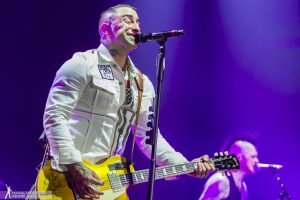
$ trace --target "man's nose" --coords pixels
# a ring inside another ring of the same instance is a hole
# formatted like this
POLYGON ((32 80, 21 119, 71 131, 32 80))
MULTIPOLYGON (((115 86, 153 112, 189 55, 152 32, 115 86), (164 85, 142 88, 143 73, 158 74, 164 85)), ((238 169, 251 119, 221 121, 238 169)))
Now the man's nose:
POLYGON ((137 33, 141 31, 141 30, 138 23, 134 23, 132 26, 133 31, 137 33))

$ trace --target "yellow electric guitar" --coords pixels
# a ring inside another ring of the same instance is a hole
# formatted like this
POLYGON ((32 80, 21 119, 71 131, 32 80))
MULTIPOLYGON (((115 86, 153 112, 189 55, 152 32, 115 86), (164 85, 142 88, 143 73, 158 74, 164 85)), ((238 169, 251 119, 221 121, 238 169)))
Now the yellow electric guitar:
MULTIPOLYGON (((104 192, 104 195, 101 195, 100 200, 112 200, 116 199, 120 200, 127 199, 126 190, 129 186, 149 181, 148 180, 149 171, 148 169, 136 171, 135 172, 133 167, 125 158, 118 156, 108 158, 105 162, 98 164, 93 164, 83 160, 84 165, 94 171, 104 181, 104 185, 100 186, 100 190, 104 192)), ((59 200, 76 200, 75 196, 73 192, 69 187, 65 178, 65 174, 61 172, 51 169, 51 159, 42 169, 38 174, 37 179, 36 190, 39 195, 39 199, 44 200, 44 199, 59 200)), ((161 179, 194 172, 196 170, 197 166, 196 162, 190 162, 181 164, 159 167, 156 168, 155 179, 161 179)), ((223 170, 230 169, 239 169, 239 164, 235 155, 222 154, 221 153, 208 161, 213 163, 217 169, 223 170)))

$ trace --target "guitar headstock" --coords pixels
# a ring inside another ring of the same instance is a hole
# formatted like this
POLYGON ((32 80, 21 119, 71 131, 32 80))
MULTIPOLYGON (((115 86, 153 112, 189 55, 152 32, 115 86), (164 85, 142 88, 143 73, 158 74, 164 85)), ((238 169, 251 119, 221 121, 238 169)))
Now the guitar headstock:
POLYGON ((215 153, 214 156, 213 160, 215 167, 216 168, 220 170, 236 169, 240 169, 240 166, 237 158, 234 154, 230 155, 229 155, 227 151, 225 152, 215 153))

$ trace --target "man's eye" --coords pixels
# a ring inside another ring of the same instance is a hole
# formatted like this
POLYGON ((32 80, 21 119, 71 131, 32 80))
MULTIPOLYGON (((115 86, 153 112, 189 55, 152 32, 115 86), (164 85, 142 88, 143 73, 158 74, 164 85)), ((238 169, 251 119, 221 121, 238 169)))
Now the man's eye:
POLYGON ((127 19, 123 19, 123 23, 124 22, 128 24, 132 23, 131 22, 131 20, 127 19))

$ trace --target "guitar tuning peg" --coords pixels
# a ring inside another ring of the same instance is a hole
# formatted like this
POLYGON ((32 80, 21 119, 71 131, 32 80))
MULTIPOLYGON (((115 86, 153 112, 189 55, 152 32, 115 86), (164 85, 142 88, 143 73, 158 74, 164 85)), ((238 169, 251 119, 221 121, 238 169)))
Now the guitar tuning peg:
POLYGON ((226 175, 229 176, 231 176, 231 173, 228 171, 226 171, 226 175))
POLYGON ((147 123, 147 127, 152 128, 153 128, 153 125, 151 121, 150 121, 148 122, 147 123))
POLYGON ((219 156, 223 156, 223 152, 218 153, 221 155, 219 156))
POLYGON ((228 153, 230 152, 226 151, 224 152, 225 156, 228 156, 230 154, 228 153))
POLYGON ((154 119, 154 115, 153 114, 149 114, 148 117, 149 121, 150 120, 154 119))
POLYGON ((152 130, 148 130, 150 131, 146 131, 146 136, 151 137, 152 135, 152 130))
POLYGON ((149 106, 148 110, 150 111, 148 112, 153 112, 153 107, 151 106, 149 106))
POLYGON ((216 151, 214 154, 214 157, 218 157, 218 153, 216 151))
POLYGON ((145 141, 146 144, 151 145, 152 145, 150 137, 149 139, 148 137, 145 141))

